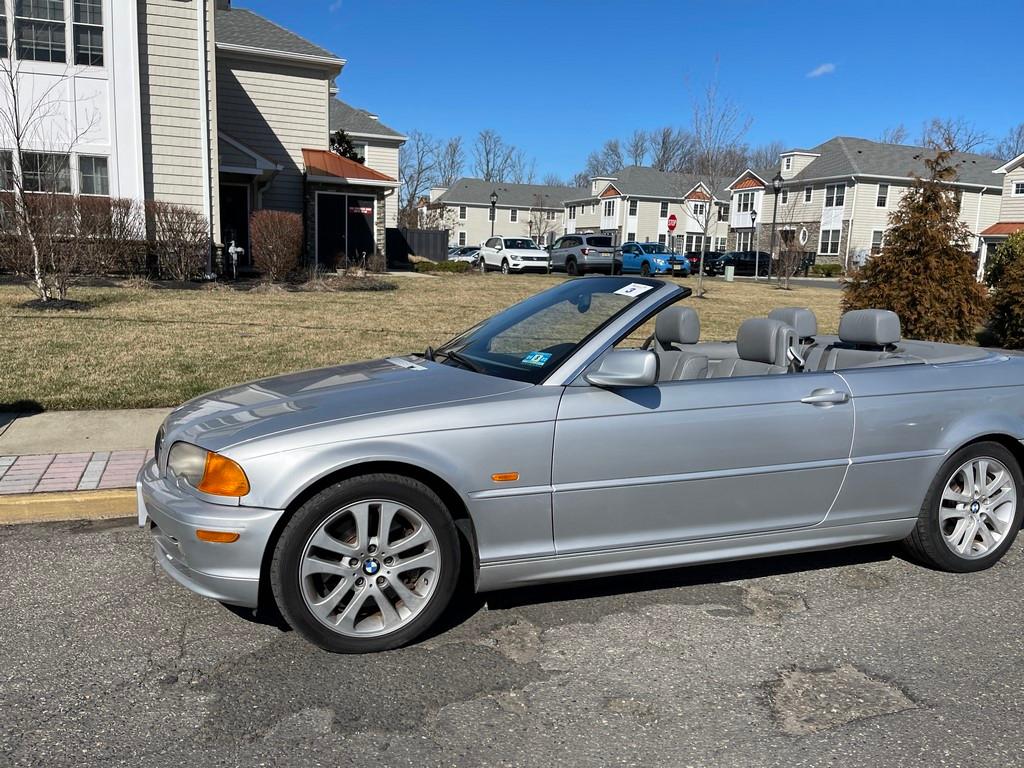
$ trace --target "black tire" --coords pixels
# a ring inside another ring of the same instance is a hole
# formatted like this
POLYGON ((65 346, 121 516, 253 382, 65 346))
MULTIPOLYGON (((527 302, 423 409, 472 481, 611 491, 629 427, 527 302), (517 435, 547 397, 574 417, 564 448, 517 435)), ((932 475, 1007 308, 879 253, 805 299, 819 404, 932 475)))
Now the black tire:
POLYGON ((510 274, 511 271, 509 263, 507 259, 503 259, 501 263, 501 274, 510 274))
POLYGON ((566 272, 568 276, 572 277, 577 276, 582 273, 578 269, 576 260, 571 258, 566 260, 566 272))
POLYGON ((646 261, 644 261, 641 266, 640 273, 642 276, 647 277, 651 275, 651 269, 649 263, 646 261))
POLYGON ((1000 443, 985 441, 969 445, 953 453, 942 465, 931 485, 919 513, 916 527, 903 542, 903 546, 912 557, 928 566, 950 572, 972 572, 984 570, 995 564, 1011 546, 1021 526, 1021 520, 1024 510, 1018 501, 1012 522, 1003 540, 986 555, 970 559, 960 556, 953 552, 943 539, 939 517, 940 502, 946 486, 958 468, 970 460, 987 458, 997 460, 1009 470, 1018 493, 1024 490, 1024 480, 1019 463, 1011 452, 1000 443))
POLYGON ((404 476, 391 474, 372 474, 342 481, 318 493, 303 504, 289 520, 278 541, 270 568, 270 583, 279 610, 290 626, 307 640, 325 650, 337 653, 367 653, 393 649, 413 641, 437 621, 448 605, 459 581, 461 553, 458 534, 451 515, 440 498, 426 485, 404 476), (305 544, 325 519, 336 511, 361 500, 390 499, 410 506, 428 523, 436 537, 440 561, 439 576, 427 603, 411 621, 388 634, 364 638, 348 636, 330 630, 311 613, 302 595, 298 576, 305 544))

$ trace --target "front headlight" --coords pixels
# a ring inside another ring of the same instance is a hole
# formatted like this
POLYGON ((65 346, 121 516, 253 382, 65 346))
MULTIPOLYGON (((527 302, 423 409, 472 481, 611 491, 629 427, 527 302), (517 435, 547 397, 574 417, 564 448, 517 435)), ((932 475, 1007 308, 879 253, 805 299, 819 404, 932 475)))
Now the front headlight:
POLYGON ((245 473, 237 463, 226 457, 185 442, 177 442, 171 447, 168 459, 168 468, 173 475, 184 480, 197 490, 211 495, 239 497, 249 494, 250 487, 245 473))

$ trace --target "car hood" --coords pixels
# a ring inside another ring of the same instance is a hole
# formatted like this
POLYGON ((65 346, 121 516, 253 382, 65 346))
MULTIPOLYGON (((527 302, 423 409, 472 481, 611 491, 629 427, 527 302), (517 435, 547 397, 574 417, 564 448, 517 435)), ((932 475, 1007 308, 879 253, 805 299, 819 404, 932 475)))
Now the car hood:
POLYGON ((187 402, 172 412, 164 423, 164 446, 183 439, 212 451, 223 451, 237 445, 282 433, 392 411, 420 408, 451 402, 494 396, 533 386, 527 383, 488 376, 410 356, 378 360, 306 371, 263 379, 209 393, 187 402))

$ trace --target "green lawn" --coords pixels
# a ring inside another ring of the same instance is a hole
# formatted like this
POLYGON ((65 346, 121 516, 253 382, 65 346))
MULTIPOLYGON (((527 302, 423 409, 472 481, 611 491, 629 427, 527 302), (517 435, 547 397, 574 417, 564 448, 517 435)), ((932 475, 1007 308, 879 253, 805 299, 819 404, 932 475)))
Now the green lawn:
MULTIPOLYGON (((76 287, 69 298, 90 303, 86 310, 41 311, 19 307, 33 296, 23 285, 0 284, 0 409, 25 400, 52 410, 171 406, 216 387, 287 371, 405 353, 438 344, 493 313, 565 278, 553 276, 472 275, 393 278, 399 289, 385 292, 299 292, 107 287, 76 287)), ((733 338, 740 322, 747 317, 766 314, 773 306, 808 305, 817 312, 822 332, 835 332, 839 316, 840 291, 802 286, 786 293, 762 284, 711 282, 708 298, 687 300, 700 312, 705 340, 733 338)), ((695 278, 679 282, 695 287, 695 278)))

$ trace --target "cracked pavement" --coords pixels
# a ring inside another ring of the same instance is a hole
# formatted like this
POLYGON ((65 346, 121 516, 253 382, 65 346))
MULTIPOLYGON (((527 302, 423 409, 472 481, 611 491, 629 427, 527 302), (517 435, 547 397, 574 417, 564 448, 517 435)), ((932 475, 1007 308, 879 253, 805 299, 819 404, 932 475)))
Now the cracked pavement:
POLYGON ((504 592, 462 602, 442 631, 407 649, 368 656, 332 656, 307 645, 292 632, 247 620, 174 584, 153 562, 148 537, 128 520, 0 527, 2 623, 0 627, 0 765, 209 766, 372 764, 376 766, 824 766, 828 765, 999 766, 1019 764, 1024 743, 1019 712, 1024 685, 1024 559, 1018 542, 998 566, 981 574, 949 575, 921 568, 880 547, 734 563, 504 592))

